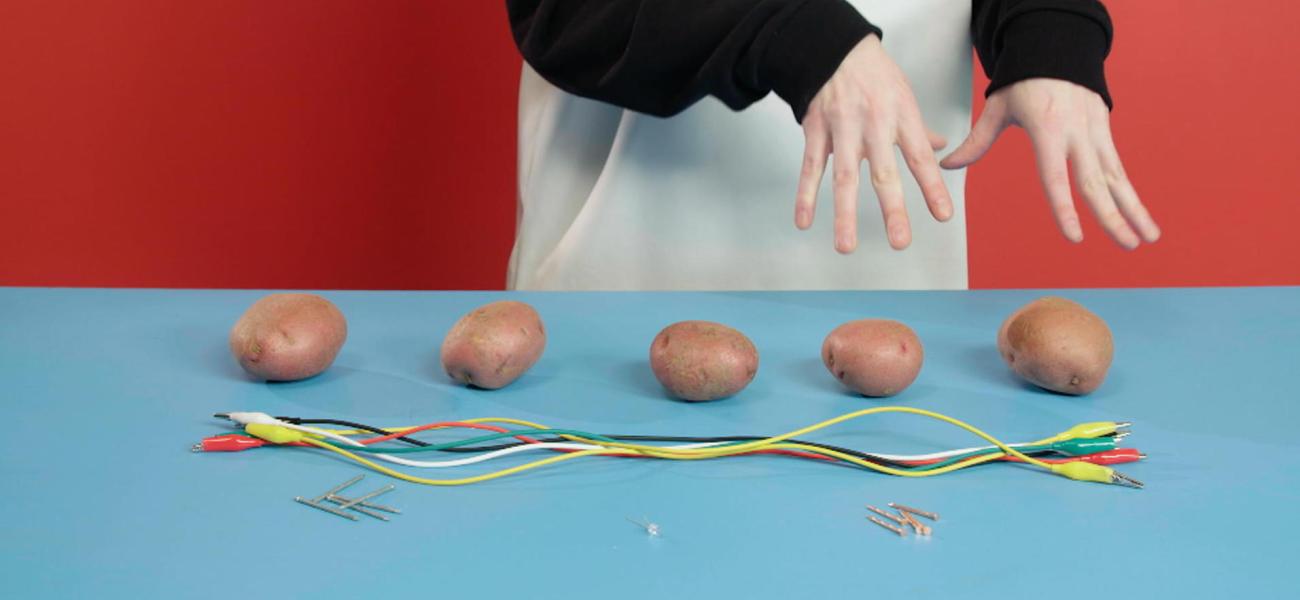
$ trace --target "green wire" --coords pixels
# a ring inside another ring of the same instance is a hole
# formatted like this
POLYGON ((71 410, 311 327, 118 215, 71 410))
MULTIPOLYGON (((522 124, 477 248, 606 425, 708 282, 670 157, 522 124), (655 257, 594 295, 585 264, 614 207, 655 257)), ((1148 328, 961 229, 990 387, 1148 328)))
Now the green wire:
MULTIPOLYGON (((1075 456, 1113 450, 1117 445, 1115 439, 1105 437, 1103 438, 1082 438, 1062 441, 1044 445, 1017 447, 1021 452, 1028 454, 1050 451, 1069 456, 1075 456)), ((935 469, 976 457, 1002 452, 994 447, 984 450, 970 452, 954 456, 937 463, 915 467, 914 470, 923 471, 935 469)))
POLYGON ((489 434, 452 442, 414 447, 361 447, 344 444, 335 440, 327 438, 322 440, 332 445, 353 451, 384 454, 400 454, 425 452, 476 444, 503 438, 515 437, 521 435, 533 435, 546 434, 579 436, 584 438, 616 443, 618 441, 607 437, 582 431, 566 429, 521 429, 507 432, 489 434))
MULTIPOLYGON (((493 433, 451 442, 414 447, 394 447, 352 446, 327 438, 322 440, 332 445, 354 451, 375 454, 401 454, 437 451, 445 449, 472 445, 504 438, 510 438, 522 435, 567 435, 605 442, 617 442, 617 440, 601 435, 578 430, 566 429, 520 429, 507 432, 493 433)), ((936 463, 911 467, 915 471, 929 471, 977 457, 1002 452, 995 447, 982 450, 969 452, 953 456, 936 463)), ((1022 452, 1028 454, 1053 450, 1056 444, 1016 447, 1022 452)), ((717 444, 720 447, 748 442, 736 441, 717 444)))
MULTIPOLYGON (((920 471, 926 471, 944 467, 949 465, 976 457, 992 454, 1002 454, 1001 450, 997 448, 990 448, 984 450, 974 451, 953 456, 936 463, 914 467, 913 470, 920 471)), ((1014 447, 1021 452, 1027 454, 1046 451, 1051 449, 1051 445, 1039 445, 1033 446, 1014 447)))
MULTIPOLYGON (((451 442, 414 447, 379 447, 369 446, 361 447, 349 445, 327 438, 322 440, 332 445, 358 452, 377 454, 402 454, 438 451, 444 449, 478 444, 504 438, 510 438, 522 435, 538 436, 543 434, 558 435, 568 435, 606 442, 617 442, 617 440, 601 435, 579 430, 565 429, 521 429, 505 432, 488 434, 451 442)), ((956 455, 938 463, 913 467, 917 471, 926 471, 939 468, 978 456, 1002 452, 995 448, 956 455)), ((1052 447, 1046 445, 1017 448, 1026 453, 1046 451, 1052 447)), ((718 446, 733 445, 745 442, 728 442, 718 446)))
MULTIPOLYGON (((529 435, 533 436, 542 434, 561 435, 570 435, 600 441, 617 443, 619 441, 602 435, 578 430, 564 429, 521 429, 484 435, 457 441, 416 447, 380 447, 368 446, 362 447, 344 444, 335 440, 327 438, 321 440, 332 445, 352 451, 381 454, 401 454, 426 452, 476 444, 503 438, 508 438, 523 435, 529 435)), ((715 447, 748 443, 744 441, 718 443, 715 447)))

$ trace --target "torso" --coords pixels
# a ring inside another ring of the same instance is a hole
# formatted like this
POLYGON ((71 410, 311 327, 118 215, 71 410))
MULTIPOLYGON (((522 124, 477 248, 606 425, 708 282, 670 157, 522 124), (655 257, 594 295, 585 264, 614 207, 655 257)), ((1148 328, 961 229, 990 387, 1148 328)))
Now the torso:
MULTIPOLYGON (((737 114, 710 97, 669 119, 660 119, 570 95, 548 84, 525 64, 520 93, 519 168, 519 221, 508 281, 511 289, 694 289, 961 289, 967 285, 964 207, 964 170, 943 174, 957 211, 947 224, 931 219, 914 181, 903 177, 913 232, 913 244, 902 253, 888 248, 875 195, 864 176, 858 213, 859 247, 853 255, 841 256, 833 250, 833 206, 829 175, 822 184, 813 229, 799 232, 793 225, 793 203, 803 150, 803 134, 784 101, 772 94, 737 114)), ((965 137, 970 123, 971 55, 968 2, 949 0, 855 0, 858 10, 885 31, 884 47, 908 76, 928 125, 955 144, 965 137)))

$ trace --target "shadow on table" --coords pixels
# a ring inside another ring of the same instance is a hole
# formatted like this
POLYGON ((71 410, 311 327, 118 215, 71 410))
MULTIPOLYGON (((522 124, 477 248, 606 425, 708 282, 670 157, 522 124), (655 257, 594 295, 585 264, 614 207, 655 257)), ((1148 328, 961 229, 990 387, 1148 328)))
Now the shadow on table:
POLYGON ((786 380, 795 382, 811 391, 875 404, 864 404, 861 408, 868 408, 874 405, 906 404, 931 396, 939 391, 937 387, 926 382, 924 370, 914 383, 897 395, 885 397, 870 397, 862 395, 846 387, 831 375, 820 358, 806 358, 786 362, 782 367, 786 380))
POLYGON ((857 398, 863 397, 843 386, 831 376, 820 358, 809 357, 795 360, 786 361, 781 365, 781 369, 787 380, 819 392, 834 394, 857 398))
POLYGON ((982 382, 1001 389, 1032 392, 1039 395, 1058 396, 1062 395, 1045 390, 1022 379, 1014 374, 1001 358, 996 347, 991 344, 980 344, 967 347, 961 353, 962 362, 973 377, 982 382))
POLYGON ((308 379, 292 382, 270 382, 265 384, 272 393, 287 403, 303 407, 303 416, 325 412, 333 414, 365 415, 369 418, 377 417, 429 419, 429 415, 448 414, 458 406, 457 397, 445 386, 433 381, 424 381, 396 374, 335 364, 324 373, 308 379))
POLYGON ((682 403, 682 401, 672 397, 656 378, 648 360, 643 359, 621 361, 615 366, 614 375, 619 381, 625 381, 629 389, 641 397, 673 403, 682 403))

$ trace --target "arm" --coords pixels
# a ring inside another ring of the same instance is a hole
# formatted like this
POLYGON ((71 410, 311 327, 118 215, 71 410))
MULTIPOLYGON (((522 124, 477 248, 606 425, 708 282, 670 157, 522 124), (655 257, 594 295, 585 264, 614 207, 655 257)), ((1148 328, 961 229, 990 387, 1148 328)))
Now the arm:
POLYGON ((991 81, 985 93, 986 97, 1007 86, 1029 78, 1051 78, 1065 80, 1089 89, 1098 94, 1109 108, 1113 106, 1105 81, 1103 63, 1109 52, 1113 35, 1113 27, 1109 14, 1101 3, 1095 0, 974 0, 971 26, 975 48, 985 72, 991 81))
POLYGON ((1108 54, 1113 32, 1108 12, 1097 0, 973 0, 972 32, 978 54, 991 83, 986 91, 987 101, 968 138, 941 163, 944 168, 962 168, 979 160, 1005 128, 1014 124, 1025 129, 1033 145, 1042 184, 1063 236, 1076 243, 1084 238, 1071 194, 1070 170, 1077 188, 1109 235, 1123 248, 1134 249, 1143 241, 1150 243, 1160 238, 1160 231, 1129 182, 1112 139, 1108 116, 1112 104, 1104 77, 1103 61, 1108 54))
POLYGON ((671 116, 710 94, 738 111, 773 91, 790 104, 797 120, 802 120, 809 103, 856 43, 877 30, 844 0, 507 0, 507 10, 514 38, 525 60, 543 77, 564 91, 658 116, 671 116))
POLYGON ((833 152, 835 248, 844 254, 856 249, 856 210, 860 162, 867 159, 892 247, 902 249, 910 243, 910 228, 893 148, 900 147, 935 219, 950 219, 953 210, 933 152, 945 143, 926 129, 907 80, 880 44, 880 30, 866 21, 846 0, 508 0, 507 7, 516 43, 527 62, 550 82, 568 92, 659 116, 672 115, 709 94, 738 110, 774 91, 789 104, 805 132, 805 154, 795 202, 795 225, 804 230, 812 225, 818 187, 833 152))

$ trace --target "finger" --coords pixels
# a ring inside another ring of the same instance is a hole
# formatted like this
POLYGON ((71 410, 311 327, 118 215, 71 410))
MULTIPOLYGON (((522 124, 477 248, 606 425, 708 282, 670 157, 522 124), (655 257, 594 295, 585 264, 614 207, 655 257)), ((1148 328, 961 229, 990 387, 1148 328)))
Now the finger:
POLYGON ((1130 250, 1135 248, 1140 244, 1140 240, 1119 210, 1110 192, 1108 183, 1097 158, 1097 152, 1090 142, 1079 140, 1071 144, 1069 160, 1074 169, 1075 183, 1081 194, 1088 203, 1105 231, 1121 246, 1130 250))
POLYGON ((908 119, 899 130, 899 144, 907 166, 919 185, 931 214, 939 221, 946 221, 951 218, 953 210, 951 198, 942 177, 932 148, 927 139, 926 130, 919 117, 908 119))
POLYGON ((795 204, 795 225, 802 230, 806 230, 812 225, 815 214, 816 196, 822 180, 830 147, 830 137, 823 120, 819 118, 815 119, 811 117, 805 121, 805 148, 795 204))
POLYGON ((1110 193, 1124 217, 1132 227, 1136 229, 1144 242, 1151 243, 1157 241, 1161 234, 1159 227, 1141 202, 1124 169, 1110 136, 1106 127, 1105 135, 1094 142, 1099 149, 1099 159, 1103 174, 1108 183, 1110 193))
POLYGON ((901 183, 893 150, 893 128, 888 128, 882 125, 874 127, 867 133, 866 156, 869 163, 871 183, 876 193, 881 209, 890 246, 897 250, 905 249, 911 242, 910 223, 907 215, 901 183))
POLYGON ((986 103, 984 110, 976 121, 969 135, 956 149, 941 161, 941 166, 946 169, 957 169, 965 167, 975 162, 985 154, 1008 124, 1006 110, 1003 102, 992 99, 986 103))
POLYGON ((836 250, 843 254, 851 253, 857 246, 856 223, 856 208, 858 200, 859 172, 861 157, 861 126, 853 123, 841 123, 833 131, 833 179, 835 211, 834 224, 836 250))
POLYGON ((942 149, 947 146, 947 141, 945 137, 927 127, 925 129, 926 135, 932 151, 937 151, 942 149))
POLYGON ((1077 243, 1084 239, 1077 213, 1072 198, 1067 161, 1067 156, 1064 141, 1060 139, 1049 139, 1040 134, 1031 134, 1030 138, 1034 151, 1041 182, 1061 233, 1070 241, 1077 243))

